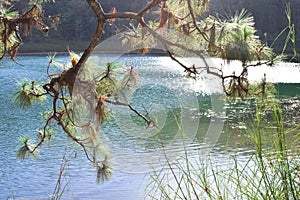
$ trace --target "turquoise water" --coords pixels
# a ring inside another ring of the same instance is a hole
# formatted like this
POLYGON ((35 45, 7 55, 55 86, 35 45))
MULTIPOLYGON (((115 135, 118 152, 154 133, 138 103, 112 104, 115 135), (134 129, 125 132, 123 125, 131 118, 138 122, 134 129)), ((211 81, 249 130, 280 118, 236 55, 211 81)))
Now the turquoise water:
MULTIPOLYGON (((227 157, 228 149, 225 148, 227 135, 222 129, 226 120, 236 121, 249 106, 240 104, 236 111, 225 112, 228 106, 222 100, 223 96, 219 94, 211 94, 211 92, 220 89, 213 85, 218 82, 205 77, 196 81, 184 77, 183 70, 167 57, 162 57, 127 55, 117 61, 133 67, 140 73, 141 85, 134 93, 131 100, 133 106, 143 111, 144 107, 155 114, 160 125, 161 136, 169 156, 175 158, 182 153, 178 129, 175 119, 180 116, 186 132, 190 133, 190 148, 196 150, 208 148, 203 142, 204 137, 214 146, 212 153, 221 164, 227 157)), ((37 159, 30 158, 23 160, 16 159, 17 142, 19 135, 28 135, 34 138, 36 129, 42 126, 41 113, 48 105, 35 105, 30 109, 22 110, 13 103, 12 95, 15 91, 18 81, 35 79, 41 82, 45 81, 48 60, 46 56, 18 56, 17 60, 26 66, 20 66, 8 60, 1 61, 0 70, 0 111, 1 115, 0 122, 0 199, 5 199, 9 197, 16 199, 46 199, 53 193, 68 140, 60 131, 50 146, 43 146, 37 159)), ((68 151, 72 158, 68 163, 63 183, 69 183, 63 199, 142 199, 145 186, 147 182, 147 172, 151 171, 151 166, 163 166, 163 158, 157 151, 158 143, 154 141, 158 136, 154 130, 135 125, 132 114, 123 109, 117 109, 118 118, 102 125, 101 136, 112 156, 111 164, 114 170, 110 180, 102 184, 96 184, 96 171, 86 159, 81 151, 77 151, 76 156, 72 153, 73 149, 68 151)), ((300 92, 300 84, 295 81, 299 75, 299 66, 280 66, 279 71, 286 67, 283 71, 292 72, 289 77, 277 72, 278 80, 283 83, 278 84, 284 99, 289 99, 293 102, 299 100, 300 92)), ((247 153, 252 147, 244 147, 237 150, 247 153)), ((57 58, 63 61, 69 59, 66 55, 61 55, 57 58)), ((271 77, 273 82, 276 82, 276 71, 275 76, 271 77)), ((251 75, 259 80, 261 75, 251 75)), ((107 60, 113 56, 106 55, 107 60)))

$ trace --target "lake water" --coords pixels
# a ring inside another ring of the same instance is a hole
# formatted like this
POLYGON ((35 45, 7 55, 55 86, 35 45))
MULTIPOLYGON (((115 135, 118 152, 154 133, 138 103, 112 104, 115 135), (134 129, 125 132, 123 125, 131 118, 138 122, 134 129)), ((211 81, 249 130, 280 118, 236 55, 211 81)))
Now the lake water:
MULTIPOLYGON (((229 105, 224 102, 224 97, 221 93, 218 80, 208 76, 204 76, 197 81, 185 78, 183 70, 167 57, 161 56, 157 57, 153 56, 125 55, 117 61, 133 67, 140 73, 141 85, 132 96, 131 103, 138 109, 144 111, 144 107, 155 116, 158 123, 165 151, 170 159, 174 159, 182 154, 181 132, 176 124, 177 117, 181 119, 182 127, 187 135, 188 148, 197 152, 201 150, 210 150, 213 160, 221 164, 226 161, 231 151, 238 151, 246 156, 252 149, 246 145, 241 145, 243 141, 233 138, 228 141, 228 132, 223 130, 227 121, 233 121, 234 130, 244 129, 237 121, 241 118, 250 106, 241 104, 235 107, 235 110, 228 111, 229 105)), ((50 145, 42 147, 39 158, 20 160, 16 159, 17 142, 20 135, 35 137, 35 130, 44 125, 40 115, 48 105, 35 105, 30 109, 22 110, 13 103, 12 95, 16 90, 17 81, 36 79, 41 82, 45 81, 48 62, 47 56, 18 56, 16 60, 26 66, 20 66, 8 60, 1 61, 0 70, 0 111, 1 115, 0 122, 0 199, 47 199, 53 193, 68 140, 60 131, 50 145)), ((145 186, 149 178, 147 174, 151 171, 151 167, 159 167, 164 165, 164 157, 158 147, 160 143, 155 140, 158 136, 156 131, 136 123, 132 114, 122 108, 115 110, 116 119, 105 123, 101 130, 101 136, 104 142, 112 156, 111 163, 113 170, 112 178, 101 184, 96 184, 96 171, 93 167, 85 158, 82 152, 78 150, 75 158, 73 153, 75 149, 70 147, 68 152, 73 158, 68 163, 62 183, 69 183, 62 199, 143 199, 145 186)), ((300 67, 296 64, 281 64, 274 68, 262 67, 249 71, 249 76, 252 81, 258 81, 263 77, 263 73, 267 73, 267 81, 274 82, 280 82, 279 86, 283 101, 291 103, 299 102, 300 92, 300 67)), ((58 55, 57 60, 68 60, 68 55, 58 55)), ((229 67, 239 64, 233 61, 226 69, 230 74, 229 67)), ((220 59, 211 60, 216 66, 220 64, 220 59)), ((112 54, 105 56, 108 61, 113 58, 112 54)))

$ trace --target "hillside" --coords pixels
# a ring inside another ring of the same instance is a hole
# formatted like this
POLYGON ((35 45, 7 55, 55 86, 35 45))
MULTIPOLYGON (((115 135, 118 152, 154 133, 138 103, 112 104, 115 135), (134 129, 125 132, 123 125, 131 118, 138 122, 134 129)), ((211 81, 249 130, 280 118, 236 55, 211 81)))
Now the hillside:
MULTIPOLYGON (((54 15, 63 13, 60 23, 56 31, 52 30, 46 38, 43 33, 33 30, 31 34, 24 39, 24 44, 20 50, 21 52, 62 51, 66 51, 67 46, 79 51, 84 49, 93 34, 96 22, 92 12, 83 0, 72 0, 64 1, 60 0, 55 3, 49 3, 45 5, 45 16, 54 15)), ((245 8, 254 15, 259 36, 264 39, 264 34, 267 33, 267 38, 269 42, 274 40, 281 31, 287 25, 287 21, 285 13, 285 4, 290 1, 276 0, 262 0, 258 1, 244 0, 211 0, 210 10, 208 14, 216 15, 218 13, 223 16, 227 14, 232 14, 244 8, 245 8)), ((137 11, 143 7, 148 0, 131 0, 129 4, 128 1, 110 0, 103 0, 102 4, 105 11, 109 12, 112 7, 116 7, 117 11, 137 11)), ((296 25, 296 32, 300 33, 300 26, 297 26, 300 22, 300 1, 296 0, 291 0, 290 2, 292 10, 292 20, 296 25)), ((115 29, 113 25, 106 24, 106 30, 102 38, 104 39, 115 33, 115 29)), ((21 1, 16 4, 16 8, 21 12, 26 4, 26 1, 21 1)), ((285 38, 283 36, 280 43, 275 47, 281 49, 285 38)), ((128 25, 128 21, 125 22, 119 21, 124 27, 128 25)), ((296 43, 300 44, 299 38, 296 43)))

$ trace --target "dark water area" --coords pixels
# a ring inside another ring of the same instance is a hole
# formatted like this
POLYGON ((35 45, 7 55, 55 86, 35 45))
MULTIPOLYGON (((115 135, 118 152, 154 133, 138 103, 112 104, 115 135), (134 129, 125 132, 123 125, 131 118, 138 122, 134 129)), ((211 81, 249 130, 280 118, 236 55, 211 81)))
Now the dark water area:
MULTIPOLYGON (((285 97, 296 97, 296 98, 300 96, 300 87, 299 83, 277 83, 276 86, 279 92, 280 96, 285 97)), ((300 76, 299 79, 300 81, 300 76)))
MULTIPOLYGON (((246 113, 250 113, 253 106, 245 103, 238 103, 234 106, 224 102, 224 96, 216 91, 220 89, 213 84, 217 80, 205 78, 196 81, 185 78, 183 70, 167 57, 129 55, 119 58, 118 62, 123 63, 128 66, 134 66, 140 76, 141 84, 132 96, 131 101, 138 110, 149 109, 159 124, 160 135, 156 130, 144 127, 126 108, 116 108, 117 117, 103 124, 100 132, 103 142, 112 156, 111 161, 114 173, 108 182, 96 184, 96 170, 85 158, 83 152, 78 148, 69 146, 68 154, 72 155, 63 178, 63 183, 67 183, 67 188, 62 199, 143 199, 145 186, 149 178, 147 175, 153 167, 161 167, 165 164, 163 156, 158 152, 162 141, 169 157, 174 159, 182 154, 182 132, 177 124, 179 119, 188 139, 188 148, 197 154, 198 150, 208 149, 219 163, 225 162, 230 151, 238 151, 246 156, 252 151, 251 147, 244 144, 241 136, 245 126, 241 123, 246 117, 246 113)), ((17 83, 26 80, 36 80, 40 82, 45 82, 48 63, 47 55, 39 56, 20 56, 16 59, 26 66, 20 66, 6 59, 0 65, 0 161, 0 199, 48 199, 52 194, 56 184, 68 140, 62 131, 58 132, 51 144, 43 146, 38 157, 21 160, 17 159, 18 139, 21 135, 29 136, 34 139, 36 135, 36 130, 44 125, 41 115, 48 106, 47 101, 41 104, 34 104, 32 108, 21 110, 13 101, 13 95, 17 90, 17 83)), ((290 83, 297 77, 286 77, 286 82, 282 82, 282 74, 278 73, 281 83, 277 83, 283 104, 299 115, 300 83, 290 83)), ((69 59, 67 55, 58 55, 57 60, 65 61, 69 59)), ((295 70, 295 66, 286 64, 286 70, 295 70)), ((290 75, 300 77, 296 72, 290 75)), ((107 60, 113 56, 107 55, 107 60)))

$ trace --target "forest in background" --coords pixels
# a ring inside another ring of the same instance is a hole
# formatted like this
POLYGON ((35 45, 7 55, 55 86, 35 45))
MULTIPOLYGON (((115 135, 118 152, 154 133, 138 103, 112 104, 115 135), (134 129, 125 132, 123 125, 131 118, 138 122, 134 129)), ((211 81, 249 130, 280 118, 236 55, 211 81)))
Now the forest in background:
MULTIPOLYGON (((53 3, 48 3, 44 5, 45 16, 52 15, 63 14, 60 20, 57 30, 51 30, 46 37, 43 33, 33 29, 29 36, 23 37, 24 43, 20 48, 20 52, 33 52, 66 51, 67 46, 76 51, 81 51, 86 47, 94 32, 96 24, 96 20, 91 10, 88 6, 85 1, 79 0, 58 0, 53 3)), ((263 41, 266 35, 269 43, 274 40, 279 33, 286 27, 288 23, 285 12, 286 4, 289 2, 292 10, 292 21, 295 25, 296 31, 296 35, 300 30, 300 26, 296 26, 300 23, 300 0, 262 0, 258 1, 246 0, 211 0, 209 12, 207 15, 216 15, 217 13, 221 16, 232 15, 237 11, 245 8, 254 16, 258 33, 263 41)), ((137 11, 142 8, 147 0, 132 0, 128 1, 112 0, 103 0, 101 3, 105 12, 109 12, 114 7, 119 11, 137 11)), ((110 24, 106 24, 105 31, 102 37, 103 40, 116 33, 116 29, 114 25, 110 24)), ((15 9, 22 13, 27 4, 27 0, 16 3, 15 9)), ((275 47, 281 50, 284 43, 285 38, 283 35, 275 47)), ((130 22, 120 20, 114 23, 121 23, 124 28, 128 27, 130 22)), ((148 15, 148 19, 155 20, 160 18, 153 13, 148 15)), ((296 42, 298 50, 300 46, 299 38, 296 42)))

